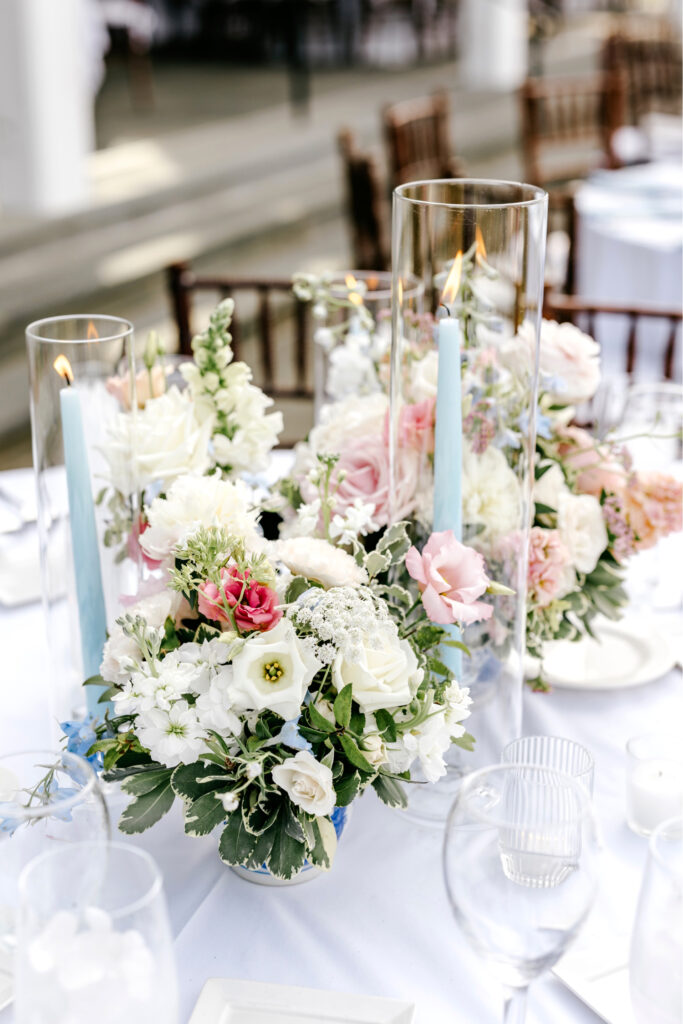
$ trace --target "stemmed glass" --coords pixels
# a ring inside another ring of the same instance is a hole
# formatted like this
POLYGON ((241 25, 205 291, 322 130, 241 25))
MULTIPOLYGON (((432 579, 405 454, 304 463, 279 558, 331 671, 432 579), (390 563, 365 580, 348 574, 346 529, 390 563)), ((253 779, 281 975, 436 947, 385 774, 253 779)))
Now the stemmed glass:
POLYGON ((44 750, 16 753, 0 757, 0 983, 11 977, 15 940, 15 918, 18 905, 18 880, 22 869, 35 856, 52 846, 88 839, 104 844, 109 836, 109 821, 105 802, 94 769, 86 760, 70 752, 44 750))
POLYGON ((584 786, 566 774, 536 765, 502 764, 481 769, 463 778, 447 822, 443 854, 445 881, 455 918, 470 943, 506 988, 504 1024, 523 1024, 528 984, 558 961, 578 932, 593 904, 597 883, 597 838, 590 798, 584 786))
POLYGON ((16 1024, 86 1024, 97 1019, 98 1024, 150 1024, 155 1021, 178 1024, 177 983, 170 926, 159 869, 148 853, 136 847, 117 843, 101 845, 85 842, 59 847, 34 859, 21 874, 16 973, 16 1024))
POLYGON ((652 833, 631 942, 630 961, 630 984, 632 1005, 638 1024, 677 1024, 683 1017, 683 818, 673 818, 663 823, 652 833))

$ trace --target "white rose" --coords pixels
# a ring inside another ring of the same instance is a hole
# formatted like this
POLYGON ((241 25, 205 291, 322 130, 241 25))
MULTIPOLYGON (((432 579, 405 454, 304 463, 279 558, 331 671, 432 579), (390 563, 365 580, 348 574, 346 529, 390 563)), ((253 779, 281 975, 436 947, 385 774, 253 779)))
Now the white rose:
POLYGON ((429 398, 434 398, 437 394, 438 362, 438 352, 432 348, 425 357, 412 365, 409 383, 410 398, 413 402, 417 403, 429 398))
MULTIPOLYGON (((110 630, 110 635, 104 646, 102 662, 100 668, 100 673, 105 681, 122 685, 130 675, 132 662, 139 663, 141 656, 140 650, 134 639, 126 635, 118 623, 114 623, 110 630)), ((162 627, 168 617, 175 618, 183 601, 182 594, 164 589, 145 598, 125 610, 130 614, 142 616, 148 625, 157 628, 162 627)))
POLYGON ((490 444, 483 454, 475 454, 469 445, 465 445, 463 452, 462 475, 463 497, 463 519, 466 524, 481 525, 485 528, 477 537, 477 542, 491 542, 510 533, 519 527, 521 512, 521 491, 516 475, 499 449, 490 444))
POLYGON ((365 735, 361 741, 360 746, 364 756, 373 767, 379 768, 382 764, 386 763, 388 757, 385 743, 378 733, 365 735))
POLYGON ((566 485, 564 476, 558 464, 554 462, 534 484, 533 497, 534 502, 543 504, 557 511, 562 495, 570 493, 566 485))
POLYGON ((333 777, 330 768, 318 761, 307 751, 300 751, 294 756, 272 769, 272 779, 290 798, 293 803, 305 811, 318 817, 329 816, 335 808, 336 796, 333 784, 333 777))
POLYGON ((382 630, 372 634, 364 633, 358 657, 352 661, 347 660, 340 652, 333 663, 333 677, 337 691, 351 683, 353 698, 364 712, 374 712, 380 709, 397 707, 409 704, 422 680, 423 672, 418 666, 416 657, 408 641, 400 640, 382 630))
POLYGON ((337 454, 355 440, 382 436, 389 401, 387 396, 379 392, 371 395, 353 396, 342 401, 324 407, 321 413, 321 422, 310 431, 308 446, 312 453, 337 454))
POLYGON ((367 581, 367 573, 350 554, 322 539, 307 537, 291 537, 288 539, 275 542, 269 547, 273 558, 280 562, 292 573, 320 583, 326 589, 341 586, 360 586, 367 581))
MULTIPOLYGON (((595 394, 600 380, 600 346, 594 339, 572 324, 542 320, 540 336, 539 368, 546 381, 542 383, 541 390, 547 391, 553 400, 566 405, 586 401, 595 394)), ((527 320, 520 328, 516 340, 520 351, 532 352, 535 347, 535 333, 533 325, 527 320)))
POLYGON ((577 571, 587 574, 594 570, 600 556, 607 546, 608 537, 599 501, 593 495, 576 495, 568 494, 562 496, 559 503, 557 527, 561 538, 568 550, 571 562, 577 571))
POLYGON ((212 419, 198 420, 194 404, 187 393, 182 393, 174 386, 158 398, 151 399, 134 415, 122 412, 117 415, 108 427, 102 452, 108 464, 108 474, 112 486, 122 494, 128 495, 159 482, 166 488, 180 475, 191 472, 202 474, 210 465, 208 447, 213 425, 212 419))
POLYGON ((222 527, 229 533, 237 535, 245 540, 246 548, 253 548, 257 542, 256 523, 258 514, 251 507, 251 491, 243 482, 222 481, 219 475, 205 477, 181 476, 169 489, 165 498, 156 498, 146 512, 150 527, 141 535, 140 542, 146 554, 157 560, 165 560, 178 545, 186 541, 191 534, 201 527, 222 527))
POLYGON ((272 629, 266 632, 252 635, 232 661, 233 678, 230 687, 230 696, 234 706, 244 710, 261 711, 268 708, 287 720, 299 715, 308 686, 321 664, 299 639, 291 623, 283 619, 272 629))

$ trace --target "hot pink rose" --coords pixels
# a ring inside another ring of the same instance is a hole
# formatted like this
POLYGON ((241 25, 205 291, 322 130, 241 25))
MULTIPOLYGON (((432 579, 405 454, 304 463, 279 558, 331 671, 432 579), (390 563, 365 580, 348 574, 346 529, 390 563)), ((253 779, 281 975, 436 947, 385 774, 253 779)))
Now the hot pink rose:
POLYGON ((234 565, 220 569, 220 588, 208 579, 199 586, 198 603, 199 611, 208 618, 217 621, 227 622, 231 619, 225 607, 226 603, 232 609, 236 625, 241 631, 259 630, 264 632, 274 627, 282 618, 282 611, 277 608, 278 597, 275 591, 268 586, 249 579, 249 573, 243 574, 234 565))
MULTIPOLYGON (((388 451, 381 438, 370 438, 355 442, 342 452, 332 477, 332 486, 337 488, 335 494, 335 513, 342 513, 353 504, 356 498, 374 505, 373 520, 383 527, 390 522, 389 470, 388 451), (341 482, 337 484, 342 475, 341 482)), ((410 512, 414 503, 417 480, 417 463, 415 453, 402 452, 400 456, 400 471, 396 497, 397 507, 394 511, 394 517, 400 518, 410 512)))
POLYGON ((405 561, 409 573, 418 583, 424 607, 430 620, 438 624, 462 623, 467 624, 489 619, 493 612, 493 607, 477 600, 486 590, 490 582, 484 570, 483 555, 457 541, 452 530, 432 533, 421 553, 413 546, 407 553, 405 561))
POLYGON ((530 531, 528 571, 528 594, 530 602, 540 607, 545 607, 555 599, 564 596, 571 588, 574 574, 571 568, 569 554, 557 530, 550 530, 535 526, 530 531))
POLYGON ((566 440, 560 447, 560 453, 566 457, 567 466, 580 471, 576 483, 579 492, 600 497, 601 492, 612 493, 619 491, 624 485, 626 478, 625 469, 612 459, 604 446, 598 445, 590 433, 578 427, 567 427, 564 433, 566 440))

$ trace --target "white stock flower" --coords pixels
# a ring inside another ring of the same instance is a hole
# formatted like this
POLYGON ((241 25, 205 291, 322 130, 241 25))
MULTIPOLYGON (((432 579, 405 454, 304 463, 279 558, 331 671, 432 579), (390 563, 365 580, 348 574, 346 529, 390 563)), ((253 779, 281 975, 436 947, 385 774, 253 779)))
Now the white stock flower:
POLYGON ((483 454, 475 454, 469 445, 464 445, 462 471, 463 503, 463 521, 468 524, 482 525, 485 529, 477 536, 477 546, 481 542, 492 542, 518 528, 521 514, 521 492, 517 478, 502 452, 493 445, 489 445, 483 454))
POLYGON ((409 704, 422 680, 423 672, 418 666, 417 660, 408 640, 400 640, 386 631, 363 634, 356 659, 348 660, 340 651, 333 664, 333 680, 338 691, 351 683, 353 699, 365 713, 409 704))
POLYGON ((271 547, 272 556, 286 567, 292 573, 320 583, 325 589, 341 586, 360 586, 367 581, 367 573, 350 554, 320 538, 302 537, 292 537, 286 540, 274 542, 271 547))
POLYGON ((335 808, 336 796, 333 784, 333 777, 330 768, 320 762, 308 751, 299 751, 296 755, 273 768, 272 773, 273 780, 290 798, 293 803, 308 813, 321 817, 330 815, 335 808))
POLYGON ((191 763, 196 760, 204 745, 204 737, 194 709, 185 700, 179 700, 168 710, 154 708, 138 716, 136 723, 136 731, 141 743, 148 748, 153 759, 162 763, 169 767, 173 767, 182 762, 191 763))
POLYGON ((557 463, 553 463, 534 484, 533 491, 533 501, 545 505, 557 511, 559 507, 561 496, 570 493, 561 469, 557 463))
MULTIPOLYGON (((100 673, 106 682, 121 684, 129 677, 133 666, 140 663, 141 653, 136 641, 125 634, 121 626, 115 622, 110 629, 110 635, 104 646, 102 662, 100 668, 100 673)), ((149 626, 158 628, 162 627, 168 617, 175 619, 183 600, 182 595, 166 588, 156 593, 146 597, 126 609, 128 614, 141 616, 149 626)))
POLYGON ((212 419, 198 420, 195 407, 189 395, 181 392, 174 386, 158 398, 150 399, 143 408, 134 413, 121 412, 109 424, 102 452, 108 464, 108 477, 113 487, 122 494, 128 495, 159 482, 166 488, 183 473, 204 473, 210 467, 208 448, 212 427, 212 419))
POLYGON ((345 509, 343 514, 337 513, 333 516, 329 530, 331 536, 339 539, 339 543, 343 545, 351 542, 360 536, 364 536, 379 529, 379 525, 372 518, 376 506, 371 502, 363 502, 362 498, 356 497, 352 504, 345 509))
POLYGON ((233 673, 232 666, 228 665, 222 668, 210 681, 208 689, 197 698, 195 708, 201 727, 205 730, 213 730, 223 735, 229 734, 239 736, 242 732, 242 724, 239 718, 232 709, 234 699, 231 690, 233 679, 233 673))
POLYGON ((569 553, 571 563, 577 571, 587 574, 594 570, 600 556, 608 545, 608 537, 599 500, 591 495, 578 495, 568 494, 562 496, 559 504, 557 525, 560 536, 569 553))
POLYGON ((231 424, 237 427, 229 438, 222 434, 215 434, 213 438, 214 457, 217 464, 230 466, 233 471, 259 472, 267 467, 270 450, 277 444, 278 436, 284 427, 282 413, 278 411, 266 415, 265 410, 272 404, 272 400, 266 397, 260 389, 250 384, 246 384, 234 402, 230 417, 231 424))
POLYGON ((256 523, 258 514, 251 507, 251 491, 242 481, 224 481, 216 474, 207 477, 181 476, 170 488, 165 498, 156 498, 147 511, 149 527, 141 536, 140 543, 146 554, 155 559, 164 560, 172 553, 175 547, 184 542, 200 527, 221 527, 230 533, 243 538, 248 549, 257 542, 256 523))
POLYGON ((299 714, 308 686, 321 664, 297 635, 290 621, 283 619, 272 629, 264 633, 252 634, 232 661, 233 678, 229 691, 235 709, 259 711, 270 709, 288 721, 299 714))
POLYGON ((460 687, 458 683, 454 681, 446 688, 444 696, 445 704, 444 716, 445 722, 449 729, 451 739, 456 739, 463 735, 466 730, 460 723, 470 716, 472 700, 469 687, 460 687))

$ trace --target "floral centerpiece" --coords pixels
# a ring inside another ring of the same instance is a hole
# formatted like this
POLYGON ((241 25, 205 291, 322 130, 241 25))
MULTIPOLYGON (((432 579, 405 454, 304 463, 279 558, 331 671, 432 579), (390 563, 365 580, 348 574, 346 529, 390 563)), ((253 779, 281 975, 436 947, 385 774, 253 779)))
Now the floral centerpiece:
MULTIPOLYGON (((228 302, 217 308, 208 331, 194 340, 194 362, 182 370, 189 389, 150 395, 142 410, 123 409, 108 450, 115 535, 128 551, 132 542, 151 571, 151 585, 117 620, 105 645, 100 676, 87 682, 108 685, 101 701, 111 703, 102 720, 63 724, 69 747, 87 755, 133 799, 120 820, 120 829, 135 834, 155 824, 179 797, 188 835, 205 835, 219 829, 219 854, 228 865, 266 870, 287 881, 308 865, 330 867, 342 810, 369 786, 388 804, 404 804, 403 786, 415 765, 433 782, 445 772, 444 754, 453 743, 472 745, 462 723, 468 717, 470 700, 439 656, 444 644, 456 643, 437 622, 461 623, 487 617, 491 607, 478 599, 497 589, 487 576, 481 556, 448 535, 432 537, 421 551, 411 545, 404 522, 388 526, 370 551, 358 540, 367 530, 366 502, 353 500, 331 517, 327 500, 307 512, 323 519, 323 535, 266 540, 259 525, 262 505, 237 470, 254 467, 273 442, 277 426, 244 367, 231 363, 228 329, 233 306, 228 302), (145 495, 140 522, 126 521, 116 500, 124 463, 145 495), (401 584, 402 578, 415 580, 417 597, 401 584)), ((317 490, 328 496, 341 485, 335 457, 316 460, 317 490)))
MULTIPOLYGON (((527 652, 541 659, 545 641, 584 636, 597 614, 617 619, 628 600, 623 584, 627 558, 681 527, 681 484, 660 473, 633 472, 625 446, 597 442, 588 431, 572 425, 576 407, 592 399, 600 382, 599 345, 575 326, 543 320, 540 339, 540 380, 536 427, 534 506, 529 545, 528 576, 527 652)), ((515 526, 521 495, 514 471, 529 425, 529 414, 521 400, 522 389, 534 363, 535 338, 527 325, 511 335, 500 329, 483 286, 504 283, 482 272, 477 280, 463 272, 459 297, 466 332, 475 331, 478 344, 463 358, 463 537, 485 555, 488 574, 505 578, 504 563, 517 554, 515 526)), ((306 442, 298 446, 292 477, 282 486, 286 501, 282 531, 285 536, 337 535, 350 518, 368 548, 389 521, 389 353, 384 333, 366 325, 375 342, 366 346, 362 357, 374 365, 363 368, 363 378, 375 382, 371 393, 342 399, 326 406, 306 442), (318 460, 332 456, 336 459, 331 488, 320 491, 318 460)), ((438 358, 433 342, 436 320, 428 313, 417 318, 403 387, 409 401, 400 409, 396 505, 401 516, 409 520, 412 536, 422 536, 433 505, 433 457, 438 358)), ((325 280, 305 275, 295 278, 294 291, 320 305, 328 300, 325 280)), ((505 644, 504 629, 489 615, 487 644, 505 644)), ((473 248, 469 264, 485 266, 473 248)), ((531 682, 538 689, 547 688, 539 676, 531 682)))

